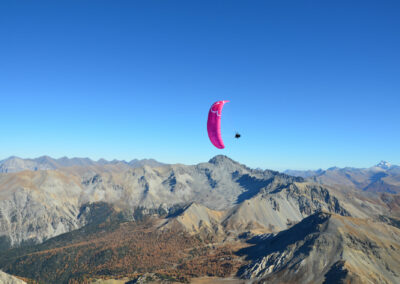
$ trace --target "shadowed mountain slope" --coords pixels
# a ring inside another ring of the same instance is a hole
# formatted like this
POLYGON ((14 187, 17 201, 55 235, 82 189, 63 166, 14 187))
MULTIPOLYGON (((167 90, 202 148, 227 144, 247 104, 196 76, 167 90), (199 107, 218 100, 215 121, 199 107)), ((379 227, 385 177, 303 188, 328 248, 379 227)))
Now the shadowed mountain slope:
POLYGON ((376 222, 320 212, 306 218, 291 228, 274 235, 254 239, 255 245, 241 250, 239 254, 245 255, 252 262, 249 266, 243 267, 239 273, 241 277, 254 279, 256 283, 400 283, 400 230, 395 227, 376 222))

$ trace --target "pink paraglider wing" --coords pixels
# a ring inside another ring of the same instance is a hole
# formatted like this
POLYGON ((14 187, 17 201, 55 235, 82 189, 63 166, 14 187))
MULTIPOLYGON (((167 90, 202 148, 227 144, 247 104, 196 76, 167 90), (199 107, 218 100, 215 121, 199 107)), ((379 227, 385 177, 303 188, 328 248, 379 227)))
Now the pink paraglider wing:
POLYGON ((212 144, 216 147, 220 149, 222 149, 225 147, 222 139, 221 132, 221 116, 223 105, 230 101, 219 101, 214 103, 211 107, 209 111, 207 125, 207 129, 209 138, 212 144))

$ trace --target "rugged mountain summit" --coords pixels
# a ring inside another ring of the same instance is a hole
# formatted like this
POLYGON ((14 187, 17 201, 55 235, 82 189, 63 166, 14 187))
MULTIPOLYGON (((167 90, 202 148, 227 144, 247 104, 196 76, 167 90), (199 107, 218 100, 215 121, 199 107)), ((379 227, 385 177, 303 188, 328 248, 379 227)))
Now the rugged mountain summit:
POLYGON ((392 226, 360 219, 319 212, 308 217, 289 229, 281 232, 276 235, 269 235, 263 238, 258 237, 252 241, 256 245, 239 251, 253 262, 239 272, 242 277, 255 279, 255 283, 400 283, 400 230, 392 226))
POLYGON ((382 161, 380 162, 376 165, 374 166, 377 167, 378 167, 385 170, 388 170, 394 167, 397 167, 386 161, 382 161))

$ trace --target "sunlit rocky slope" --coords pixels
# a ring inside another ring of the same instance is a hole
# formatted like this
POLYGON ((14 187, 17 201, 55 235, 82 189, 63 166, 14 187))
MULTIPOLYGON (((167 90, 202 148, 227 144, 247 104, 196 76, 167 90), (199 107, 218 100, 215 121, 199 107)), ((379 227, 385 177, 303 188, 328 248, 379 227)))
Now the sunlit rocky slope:
POLYGON ((26 282, 6 273, 2 271, 0 271, 0 284, 25 284, 26 282))

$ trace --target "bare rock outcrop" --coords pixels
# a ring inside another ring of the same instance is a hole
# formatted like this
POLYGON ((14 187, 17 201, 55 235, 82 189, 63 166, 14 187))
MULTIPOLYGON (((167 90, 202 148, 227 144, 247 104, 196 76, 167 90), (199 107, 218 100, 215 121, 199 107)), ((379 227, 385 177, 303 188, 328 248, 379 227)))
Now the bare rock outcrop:
POLYGON ((26 282, 15 277, 0 270, 0 284, 26 284, 26 282))

